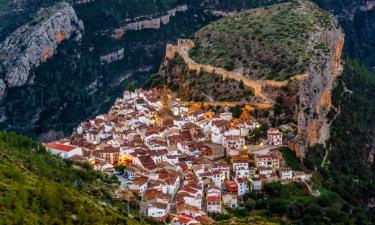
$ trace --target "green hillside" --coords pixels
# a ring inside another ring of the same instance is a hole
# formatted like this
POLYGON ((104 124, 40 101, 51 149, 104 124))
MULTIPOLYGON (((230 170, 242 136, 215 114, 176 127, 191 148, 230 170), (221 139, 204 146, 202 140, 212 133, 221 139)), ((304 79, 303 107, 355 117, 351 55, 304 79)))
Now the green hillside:
POLYGON ((70 161, 51 156, 42 145, 28 138, 9 133, 0 132, 0 224, 136 224, 135 220, 126 217, 110 205, 110 194, 116 186, 116 180, 106 175, 95 172, 91 169, 89 165, 80 165, 74 164, 70 161))
POLYGON ((196 47, 191 50, 190 55, 196 61, 203 64, 210 64, 230 70, 236 69, 253 78, 260 79, 264 78, 268 79, 283 80, 292 75, 304 73, 307 66, 311 62, 320 58, 322 54, 329 54, 327 46, 320 44, 310 43, 311 34, 323 30, 332 30, 336 29, 336 24, 334 20, 328 13, 309 1, 292 1, 292 2, 256 9, 248 10, 232 16, 229 16, 208 25, 195 34, 194 40, 196 47))

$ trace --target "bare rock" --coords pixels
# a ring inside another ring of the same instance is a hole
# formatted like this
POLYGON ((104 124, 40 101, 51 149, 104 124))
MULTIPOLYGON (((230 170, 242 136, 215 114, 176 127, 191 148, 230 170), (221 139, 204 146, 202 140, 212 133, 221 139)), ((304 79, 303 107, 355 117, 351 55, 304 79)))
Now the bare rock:
POLYGON ((83 23, 78 18, 73 8, 67 3, 59 3, 51 7, 41 10, 33 21, 19 28, 3 41, 0 45, 0 61, 5 74, 5 78, 0 84, 0 99, 4 99, 5 90, 4 83, 9 88, 25 85, 30 78, 30 74, 31 70, 39 65, 55 54, 57 48, 61 41, 68 39, 73 39, 77 41, 81 39, 83 30, 83 23))
POLYGON ((323 144, 328 140, 330 132, 330 125, 331 121, 327 118, 328 113, 331 111, 332 107, 331 97, 337 75, 340 75, 342 70, 340 62, 342 50, 344 43, 344 35, 340 28, 333 30, 325 30, 314 34, 311 38, 311 43, 324 43, 329 49, 329 54, 322 55, 319 62, 311 64, 308 68, 307 71, 308 78, 300 83, 298 96, 299 94, 298 119, 298 124, 299 140, 300 144, 299 148, 295 150, 303 157, 307 147, 317 144, 323 144))
POLYGON ((116 39, 120 39, 127 31, 133 30, 154 29, 159 29, 162 23, 164 26, 170 22, 170 18, 176 16, 177 11, 178 12, 184 12, 188 10, 188 6, 184 4, 185 5, 180 5, 175 8, 168 10, 166 14, 162 16, 153 18, 151 19, 142 20, 130 23, 127 24, 121 27, 114 30, 111 36, 116 39))

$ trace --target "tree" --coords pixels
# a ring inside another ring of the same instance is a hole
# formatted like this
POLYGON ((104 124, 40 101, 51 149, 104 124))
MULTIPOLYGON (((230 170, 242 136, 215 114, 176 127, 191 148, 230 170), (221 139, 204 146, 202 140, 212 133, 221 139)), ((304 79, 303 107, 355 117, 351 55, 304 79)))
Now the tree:
POLYGON ((240 89, 244 89, 244 82, 241 80, 239 83, 239 87, 240 89))
POLYGON ((260 126, 251 131, 247 137, 251 142, 255 142, 259 141, 260 138, 264 138, 266 137, 266 133, 268 129, 268 125, 266 123, 262 123, 260 126))
POLYGON ((256 201, 250 198, 248 198, 245 202, 244 204, 245 206, 248 210, 252 210, 254 209, 256 205, 256 201))
POLYGON ((127 91, 134 92, 136 88, 135 84, 132 82, 128 83, 128 84, 126 88, 127 91))
POLYGON ((234 66, 235 67, 233 62, 232 61, 228 61, 230 62, 225 63, 223 67, 225 67, 223 68, 227 70, 230 71, 234 70, 234 66))
POLYGON ((116 171, 123 172, 126 167, 124 164, 117 164, 119 165, 115 165, 114 168, 116 171))
POLYGON ((230 112, 231 112, 234 118, 239 118, 241 116, 242 110, 241 106, 239 105, 237 105, 235 106, 231 108, 230 107, 230 112))

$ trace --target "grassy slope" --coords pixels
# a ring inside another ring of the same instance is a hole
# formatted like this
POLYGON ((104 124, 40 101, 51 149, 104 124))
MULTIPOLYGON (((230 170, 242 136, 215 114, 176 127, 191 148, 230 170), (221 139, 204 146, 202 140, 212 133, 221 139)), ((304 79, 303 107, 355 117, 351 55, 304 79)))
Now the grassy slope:
POLYGON ((295 1, 269 7, 254 9, 242 12, 233 16, 228 16, 201 29, 195 36, 196 47, 190 51, 191 57, 198 62, 203 63, 211 64, 225 68, 229 70, 242 68, 244 73, 254 78, 264 78, 280 80, 286 79, 290 76, 304 72, 309 61, 315 54, 307 50, 309 36, 311 32, 323 29, 332 29, 334 25, 333 21, 329 14, 314 4, 306 1, 295 1))
POLYGON ((135 222, 121 214, 109 205, 104 207, 98 200, 109 202, 109 192, 114 189, 115 185, 110 177, 95 172, 88 166, 79 167, 75 166, 69 161, 54 157, 47 153, 41 145, 28 138, 8 133, 0 133, 0 218, 1 224, 127 224, 131 224, 135 222))

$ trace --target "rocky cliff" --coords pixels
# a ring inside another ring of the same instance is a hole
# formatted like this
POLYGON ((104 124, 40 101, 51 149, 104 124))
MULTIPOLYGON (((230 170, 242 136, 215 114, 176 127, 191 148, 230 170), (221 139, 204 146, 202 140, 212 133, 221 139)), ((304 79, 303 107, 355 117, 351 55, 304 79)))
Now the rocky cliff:
POLYGON ((83 30, 83 24, 78 18, 73 8, 67 3, 60 3, 52 7, 41 10, 33 21, 17 29, 0 44, 0 59, 2 70, 4 74, 0 82, 0 99, 4 98, 6 88, 10 88, 25 85, 31 78, 31 70, 39 65, 55 54, 57 47, 63 40, 70 39, 77 41, 81 39, 83 30))
POLYGON ((331 99, 336 77, 341 74, 342 70, 341 63, 341 55, 344 43, 344 36, 340 28, 332 30, 317 32, 310 39, 310 43, 324 43, 328 48, 329 54, 322 54, 319 58, 319 63, 310 64, 306 72, 309 78, 299 83, 297 117, 298 127, 298 137, 294 140, 296 144, 295 149, 302 157, 304 156, 306 147, 310 147, 316 144, 323 144, 329 139, 330 129, 332 118, 328 118, 328 113, 335 111, 332 105, 331 99))
MULTIPOLYGON (((188 10, 188 7, 185 3, 184 5, 180 5, 174 8, 167 11, 165 15, 159 16, 149 15, 151 16, 148 16, 152 18, 143 20, 141 18, 139 21, 127 23, 127 24, 119 28, 115 29, 112 35, 113 38, 118 39, 122 37, 126 32, 132 30, 153 29, 159 29, 162 24, 165 25, 169 23, 170 22, 170 18, 176 16, 176 13, 180 12, 184 12, 188 10)), ((138 20, 138 18, 136 18, 132 20, 138 20)))
POLYGON ((100 61, 102 62, 109 63, 120 60, 124 58, 124 48, 122 48, 120 49, 115 51, 107 54, 105 55, 100 56, 100 61))

